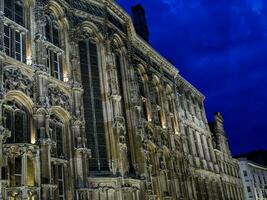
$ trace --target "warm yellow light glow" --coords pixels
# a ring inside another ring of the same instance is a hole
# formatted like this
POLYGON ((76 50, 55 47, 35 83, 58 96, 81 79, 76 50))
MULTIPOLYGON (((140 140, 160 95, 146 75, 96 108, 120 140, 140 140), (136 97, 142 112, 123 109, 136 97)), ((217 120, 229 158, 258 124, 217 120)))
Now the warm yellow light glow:
POLYGON ((148 121, 151 122, 152 120, 151 116, 152 115, 148 114, 148 121))
POLYGON ((69 78, 68 77, 64 77, 64 82, 68 82, 69 80, 69 78))
POLYGON ((66 74, 63 75, 63 80, 64 82, 68 82, 69 80, 69 76, 66 74))
POLYGON ((29 55, 26 59, 26 64, 28 65, 32 65, 32 57, 30 56, 29 55))

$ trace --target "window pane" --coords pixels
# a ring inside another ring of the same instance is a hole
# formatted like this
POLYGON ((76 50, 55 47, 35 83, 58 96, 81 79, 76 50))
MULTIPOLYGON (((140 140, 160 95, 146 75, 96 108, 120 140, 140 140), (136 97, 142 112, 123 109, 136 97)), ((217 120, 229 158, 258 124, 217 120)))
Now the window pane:
POLYGON ((47 41, 51 42, 51 38, 50 27, 50 22, 47 22, 45 28, 45 34, 47 41))
POLYGON ((23 128, 24 130, 24 114, 17 112, 15 115, 15 143, 20 143, 26 141, 26 138, 24 138, 24 133, 25 135, 23 128))
POLYGON ((22 164, 21 159, 22 158, 19 157, 15 158, 14 167, 15 185, 16 186, 21 186, 22 172, 22 164))
POLYGON ((4 3, 4 15, 10 19, 12 20, 12 1, 10 0, 5 0, 4 3))
POLYGON ((15 22, 23 26, 23 7, 21 2, 17 1, 16 0, 15 7, 15 22))
POLYGON ((15 59, 20 60, 18 61, 22 61, 22 37, 20 33, 16 31, 15 34, 15 59))
POLYGON ((57 28, 53 27, 52 29, 53 33, 53 44, 59 47, 59 32, 57 28))
POLYGON ((10 29, 6 24, 4 27, 4 39, 5 53, 9 56, 11 56, 11 48, 10 50, 11 42, 11 36, 10 29))
POLYGON ((80 58, 81 68, 82 82, 84 89, 84 94, 83 99, 85 111, 85 115, 87 144, 92 152, 92 158, 89 164, 89 170, 92 171, 104 170, 108 170, 105 134, 103 115, 102 100, 101 92, 100 75, 98 61, 97 45, 95 43, 88 41, 84 41, 79 43, 80 58))

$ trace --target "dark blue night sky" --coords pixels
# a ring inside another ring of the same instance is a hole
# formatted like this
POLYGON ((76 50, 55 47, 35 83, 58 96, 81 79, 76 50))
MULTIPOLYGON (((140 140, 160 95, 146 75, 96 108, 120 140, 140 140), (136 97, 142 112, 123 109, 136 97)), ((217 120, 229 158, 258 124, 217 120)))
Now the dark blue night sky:
POLYGON ((258 149, 267 149, 267 0, 145 0, 141 1, 129 0, 117 0, 118 3, 130 13, 130 6, 141 2, 145 8, 151 36, 150 39, 152 46, 168 59, 172 60, 180 71, 180 73, 206 96, 206 110, 209 120, 215 111, 220 111, 224 117, 226 129, 233 154, 237 154, 258 149))

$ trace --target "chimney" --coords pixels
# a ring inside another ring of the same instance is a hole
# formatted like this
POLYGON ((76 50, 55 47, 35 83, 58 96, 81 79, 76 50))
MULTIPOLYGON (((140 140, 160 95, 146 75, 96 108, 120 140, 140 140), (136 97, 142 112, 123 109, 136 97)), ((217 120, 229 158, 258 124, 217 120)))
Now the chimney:
POLYGON ((147 24, 145 11, 143 7, 139 4, 137 4, 131 8, 133 17, 133 21, 135 29, 137 34, 141 37, 147 42, 149 43, 149 33, 147 24))

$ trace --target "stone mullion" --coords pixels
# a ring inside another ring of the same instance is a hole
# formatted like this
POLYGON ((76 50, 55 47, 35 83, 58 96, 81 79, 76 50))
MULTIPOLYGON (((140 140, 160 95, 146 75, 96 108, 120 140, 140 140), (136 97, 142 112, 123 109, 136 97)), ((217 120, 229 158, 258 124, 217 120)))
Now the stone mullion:
MULTIPOLYGON (((22 185, 27 186, 25 187, 29 186, 27 184, 27 151, 25 148, 25 151, 22 156, 22 185)), ((22 190, 22 200, 27 200, 28 198, 27 190, 28 189, 24 188, 22 190)))

